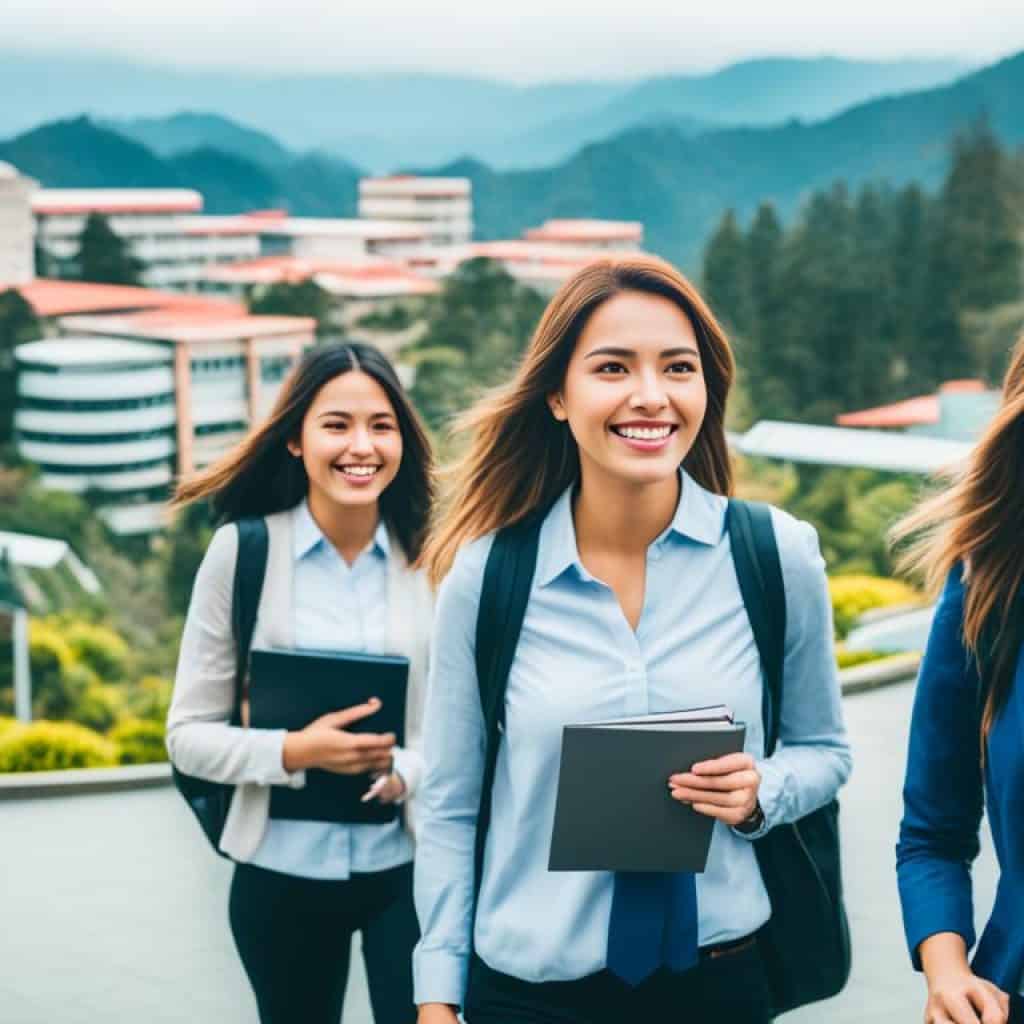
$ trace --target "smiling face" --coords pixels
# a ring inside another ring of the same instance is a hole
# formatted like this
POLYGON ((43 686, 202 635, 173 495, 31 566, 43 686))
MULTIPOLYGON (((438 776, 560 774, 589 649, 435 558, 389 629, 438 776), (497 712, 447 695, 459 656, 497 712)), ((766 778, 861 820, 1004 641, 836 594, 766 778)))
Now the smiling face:
POLYGON ((696 335, 689 319, 675 303, 661 296, 635 291, 619 293, 596 309, 580 334, 560 392, 548 397, 554 417, 567 423, 579 449, 582 476, 642 486, 672 479, 697 438, 707 406, 707 392, 696 335))
POLYGON ((309 482, 311 504, 322 500, 339 505, 367 505, 376 502, 398 473, 403 451, 403 442, 396 414, 385 390, 378 382, 364 372, 353 370, 332 378, 318 391, 303 420, 300 437, 288 443, 289 452, 302 458, 309 482))

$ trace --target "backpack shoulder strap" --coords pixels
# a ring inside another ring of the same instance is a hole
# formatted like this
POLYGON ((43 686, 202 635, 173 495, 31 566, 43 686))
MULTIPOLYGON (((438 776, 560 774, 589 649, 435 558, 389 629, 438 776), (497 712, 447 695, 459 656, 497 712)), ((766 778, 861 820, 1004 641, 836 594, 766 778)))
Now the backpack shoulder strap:
POLYGON ((495 536, 484 571, 476 627, 475 657, 479 692, 486 733, 485 761, 475 839, 475 888, 480 886, 485 842, 490 820, 492 791, 504 714, 506 688, 534 578, 543 516, 532 516, 522 522, 500 530, 495 536))
POLYGON ((238 520, 235 525, 238 533, 238 551, 233 584, 232 622, 237 654, 237 663, 234 704, 232 722, 237 725, 240 721, 243 687, 255 624, 266 571, 269 542, 267 526, 263 516, 238 520))
POLYGON ((761 662, 764 681, 762 709, 763 714, 766 756, 771 756, 778 741, 782 702, 786 623, 786 599, 778 549, 769 506, 730 498, 727 514, 727 524, 735 570, 761 662))

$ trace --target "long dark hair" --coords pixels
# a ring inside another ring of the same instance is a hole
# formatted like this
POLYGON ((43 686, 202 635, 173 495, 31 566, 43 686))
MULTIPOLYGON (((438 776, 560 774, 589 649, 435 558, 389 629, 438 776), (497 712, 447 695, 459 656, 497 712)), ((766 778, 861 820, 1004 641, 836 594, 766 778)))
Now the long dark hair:
POLYGON ((395 412, 403 443, 403 453, 397 475, 380 497, 380 515, 395 536, 410 563, 418 559, 426 537, 433 500, 433 461, 429 439, 390 361, 375 347, 358 343, 329 343, 307 350, 284 383, 270 415, 238 445, 210 465, 178 482, 173 501, 174 508, 208 498, 219 522, 230 522, 247 517, 264 516, 292 508, 306 496, 309 480, 302 461, 287 450, 287 442, 299 438, 305 416, 321 388, 335 377, 357 370, 367 374, 383 388, 395 412))
POLYGON ((578 338, 597 307, 623 292, 639 292, 664 297, 680 308, 693 327, 698 343, 707 391, 707 408, 700 430, 682 464, 698 483, 715 494, 728 495, 732 489, 732 473, 724 426, 727 397, 735 369, 727 337, 695 287, 678 270, 659 258, 643 255, 596 259, 572 276, 554 295, 543 315, 512 381, 478 403, 456 425, 472 437, 466 454, 447 473, 451 481, 444 514, 422 557, 432 580, 437 581, 447 573, 459 547, 466 542, 521 519, 554 500, 579 474, 579 451, 570 431, 550 415, 546 398, 561 387, 578 338))
POLYGON ((1024 579, 1024 475, 1021 471, 1021 457, 1024 452, 1024 334, 1013 350, 1003 385, 1002 400, 997 413, 964 464, 955 471, 950 486, 926 500, 892 529, 893 541, 913 539, 900 560, 902 569, 924 572, 930 591, 937 592, 950 569, 962 562, 966 586, 962 632, 964 641, 979 663, 986 686, 981 718, 982 739, 986 738, 1011 693, 1019 650, 1024 579))

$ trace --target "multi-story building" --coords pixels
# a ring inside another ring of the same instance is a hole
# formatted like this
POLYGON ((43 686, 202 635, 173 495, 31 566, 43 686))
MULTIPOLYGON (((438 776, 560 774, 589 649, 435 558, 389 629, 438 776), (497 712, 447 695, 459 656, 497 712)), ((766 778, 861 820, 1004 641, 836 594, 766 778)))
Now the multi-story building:
POLYGON ((130 244, 133 254, 144 264, 142 282, 150 287, 193 290, 203 269, 209 265, 256 257, 260 253, 259 218, 201 217, 203 199, 200 193, 189 189, 42 189, 31 198, 38 241, 47 264, 47 276, 67 276, 74 272, 74 260, 78 251, 81 233, 90 214, 97 213, 106 217, 112 230, 130 244))
POLYGON ((425 227, 430 242, 437 245, 455 245, 469 242, 473 234, 472 201, 472 187, 469 178, 438 178, 407 175, 361 179, 359 186, 358 214, 361 218, 411 222, 425 227))
POLYGON ((251 425, 266 416, 276 397, 283 379, 303 349, 314 342, 315 321, 302 317, 227 316, 213 310, 152 310, 119 316, 74 316, 59 321, 63 337, 20 345, 16 350, 19 372, 15 426, 18 449, 23 457, 40 465, 46 485, 62 490, 104 492, 100 511, 118 533, 143 533, 159 529, 165 522, 166 500, 174 477, 208 463, 242 438, 251 425))
POLYGON ((31 203, 31 197, 37 186, 35 182, 20 175, 14 167, 0 161, 0 288, 28 283, 34 276, 34 228, 31 203))

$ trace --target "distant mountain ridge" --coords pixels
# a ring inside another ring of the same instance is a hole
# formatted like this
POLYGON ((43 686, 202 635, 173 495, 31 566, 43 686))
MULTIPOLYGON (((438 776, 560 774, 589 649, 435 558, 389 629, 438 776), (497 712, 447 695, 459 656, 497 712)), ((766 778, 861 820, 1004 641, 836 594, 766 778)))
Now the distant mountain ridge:
POLYGON ((928 87, 952 80, 967 69, 957 61, 901 61, 883 64, 834 59, 746 61, 707 75, 657 77, 633 82, 569 82, 521 86, 475 78, 426 74, 265 75, 253 72, 173 71, 120 61, 65 57, 39 57, 0 52, 0 95, 19 96, 18 103, 0 107, 0 137, 81 112, 118 128, 166 155, 159 122, 167 121, 167 138, 174 151, 211 144, 265 164, 270 158, 264 144, 236 136, 230 145, 194 135, 199 124, 189 111, 231 119, 293 151, 324 150, 374 171, 445 162, 467 155, 501 168, 541 166, 569 159, 580 147, 653 120, 676 119, 692 133, 717 125, 753 124, 829 116, 854 103, 888 93, 928 87))
POLYGON ((203 192, 207 214, 234 213, 254 208, 285 206, 294 214, 313 216, 354 216, 360 169, 321 154, 287 155, 284 161, 272 167, 207 144, 167 157, 160 157, 142 144, 96 124, 86 116, 45 125, 0 144, 0 160, 7 161, 46 187, 83 188, 114 187, 133 188, 190 187, 203 192))
POLYGON ((497 172, 478 161, 462 160, 438 167, 427 173, 468 175, 474 183, 474 221, 482 238, 502 237, 548 218, 594 216, 644 221, 648 247, 693 269, 705 240, 724 210, 731 207, 748 215, 761 199, 773 200, 784 215, 790 213, 809 192, 842 178, 852 185, 884 179, 896 186, 914 180, 931 187, 940 182, 947 166, 951 137, 979 117, 987 117, 997 136, 1008 146, 1024 144, 1024 56, 1023 52, 943 87, 869 102, 816 124, 793 122, 777 127, 716 130, 693 137, 670 122, 632 129, 612 139, 584 147, 572 159, 552 168, 512 172, 497 172))

